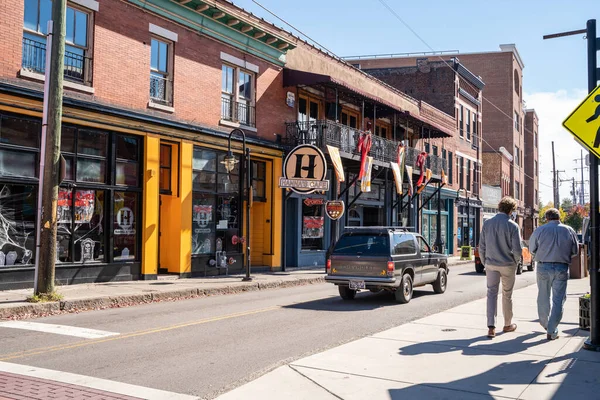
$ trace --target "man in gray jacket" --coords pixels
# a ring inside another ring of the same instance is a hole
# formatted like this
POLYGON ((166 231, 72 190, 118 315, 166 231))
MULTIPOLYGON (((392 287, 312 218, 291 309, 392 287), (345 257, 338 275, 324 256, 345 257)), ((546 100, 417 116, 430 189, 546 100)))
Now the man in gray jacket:
POLYGON ((562 319, 564 303, 566 299, 566 293, 569 267, 572 258, 578 254, 578 242, 576 232, 570 227, 560 223, 560 212, 555 208, 549 208, 545 214, 547 223, 537 228, 533 233, 529 241, 530 249, 538 263, 537 268, 537 274, 538 296, 537 301, 539 321, 542 326, 547 332, 547 340, 553 340, 558 338, 558 325, 562 319), (552 293, 552 308, 550 304, 550 297, 552 293))
POLYGON ((497 302, 500 280, 502 284, 502 301, 504 320, 503 332, 514 332, 518 326, 512 322, 512 295, 515 281, 517 266, 520 261, 522 252, 520 230, 518 225, 509 217, 517 208, 517 203, 515 199, 507 196, 502 199, 498 205, 499 213, 492 218, 484 222, 480 236, 479 249, 480 257, 486 268, 487 290, 487 315, 488 337, 495 338, 495 331, 497 311, 497 302))

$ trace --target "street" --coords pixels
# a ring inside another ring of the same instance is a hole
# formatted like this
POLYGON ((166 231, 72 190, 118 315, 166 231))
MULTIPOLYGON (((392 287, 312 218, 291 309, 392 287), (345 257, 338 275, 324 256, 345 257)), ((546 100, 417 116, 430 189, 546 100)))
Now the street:
MULTIPOLYGON (((74 327, 57 335, 49 328, 42 331, 0 326, 0 361, 56 370, 207 398, 211 398, 256 378, 280 365, 310 354, 436 313, 485 296, 485 276, 475 273, 472 263, 451 268, 447 293, 436 296, 430 286, 415 289, 413 301, 406 305, 396 304, 390 294, 360 293, 354 301, 346 302, 340 299, 336 289, 331 283, 172 302, 168 302, 36 319, 30 322, 74 327)), ((525 271, 517 280, 515 289, 535 283, 535 273, 525 271)), ((486 330, 485 321, 482 321, 482 332, 486 330)))

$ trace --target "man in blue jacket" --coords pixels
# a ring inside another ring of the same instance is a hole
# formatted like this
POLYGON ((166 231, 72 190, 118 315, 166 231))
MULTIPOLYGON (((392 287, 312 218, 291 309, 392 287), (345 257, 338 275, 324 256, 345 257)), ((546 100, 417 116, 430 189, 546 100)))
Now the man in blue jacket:
POLYGON ((572 258, 578 254, 578 242, 576 232, 570 227, 560 223, 560 213, 555 207, 546 211, 545 215, 547 223, 537 228, 529 239, 529 248, 538 264, 536 273, 537 277, 538 293, 537 303, 539 320, 541 325, 547 332, 547 340, 554 340, 558 338, 558 325, 562 319, 564 303, 566 299, 566 292, 569 268, 572 258), (549 302, 552 293, 552 308, 549 302))
POLYGON ((509 217, 517 208, 517 203, 514 198, 507 196, 502 199, 498 205, 499 213, 492 218, 484 222, 480 236, 479 249, 480 257, 486 268, 487 292, 487 313, 488 337, 495 338, 495 333, 497 310, 497 301, 500 282, 502 282, 502 301, 504 321, 503 332, 514 332, 518 326, 512 322, 513 313, 512 308, 512 295, 516 276, 517 266, 520 261, 522 253, 520 227, 509 217))

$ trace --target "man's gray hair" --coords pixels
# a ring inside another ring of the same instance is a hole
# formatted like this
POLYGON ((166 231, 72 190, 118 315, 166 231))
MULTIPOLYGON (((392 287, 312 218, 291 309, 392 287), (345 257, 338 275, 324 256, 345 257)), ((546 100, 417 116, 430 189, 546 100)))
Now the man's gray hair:
POLYGON ((545 212, 545 216, 546 220, 550 221, 551 220, 560 220, 560 213, 558 209, 554 208, 550 208, 545 212))

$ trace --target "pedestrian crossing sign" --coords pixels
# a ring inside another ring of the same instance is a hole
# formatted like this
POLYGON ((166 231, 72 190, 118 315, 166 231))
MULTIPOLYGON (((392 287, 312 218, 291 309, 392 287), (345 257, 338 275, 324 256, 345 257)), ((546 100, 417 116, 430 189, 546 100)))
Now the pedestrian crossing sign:
POLYGON ((578 142, 599 158, 600 158, 600 85, 591 92, 563 122, 563 126, 573 135, 578 142))

